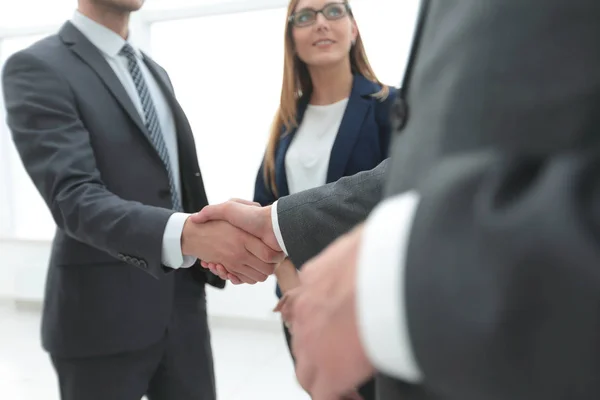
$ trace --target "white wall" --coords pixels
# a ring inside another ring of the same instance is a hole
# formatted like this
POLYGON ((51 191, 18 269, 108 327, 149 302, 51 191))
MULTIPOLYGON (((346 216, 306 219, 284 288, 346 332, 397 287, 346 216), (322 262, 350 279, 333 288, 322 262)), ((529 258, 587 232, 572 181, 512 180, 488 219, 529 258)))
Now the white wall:
POLYGON ((46 265, 49 255, 50 243, 41 241, 26 241, 20 240, 0 239, 0 256, 2 260, 0 264, 0 298, 5 298, 26 301, 41 301, 43 294, 43 287, 45 276, 46 265))

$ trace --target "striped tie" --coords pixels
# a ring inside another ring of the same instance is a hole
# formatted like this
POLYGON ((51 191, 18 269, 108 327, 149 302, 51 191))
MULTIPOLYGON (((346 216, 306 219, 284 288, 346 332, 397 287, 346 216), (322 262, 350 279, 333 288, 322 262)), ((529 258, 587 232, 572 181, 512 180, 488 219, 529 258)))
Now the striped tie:
POLYGON ((119 53, 127 58, 128 62, 128 68, 138 93, 143 109, 145 117, 145 125, 148 131, 150 141, 154 146, 164 164, 168 174, 173 209, 177 211, 182 211, 182 207, 170 162, 169 156, 159 122, 156 110, 140 68, 138 64, 136 55, 130 44, 126 43, 119 53))

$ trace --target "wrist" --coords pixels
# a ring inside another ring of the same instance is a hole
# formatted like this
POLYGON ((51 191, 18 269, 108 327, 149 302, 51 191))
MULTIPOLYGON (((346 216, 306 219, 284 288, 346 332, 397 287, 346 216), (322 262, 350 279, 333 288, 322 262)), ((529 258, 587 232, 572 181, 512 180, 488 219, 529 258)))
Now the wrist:
POLYGON ((272 205, 260 208, 261 216, 261 221, 264 221, 261 227, 261 240, 272 248, 277 251, 282 251, 278 242, 273 228, 272 211, 272 205))
POLYGON ((192 256, 193 252, 191 248, 191 235, 193 228, 194 222, 191 221, 189 217, 185 221, 182 231, 181 238, 181 251, 184 256, 192 256))

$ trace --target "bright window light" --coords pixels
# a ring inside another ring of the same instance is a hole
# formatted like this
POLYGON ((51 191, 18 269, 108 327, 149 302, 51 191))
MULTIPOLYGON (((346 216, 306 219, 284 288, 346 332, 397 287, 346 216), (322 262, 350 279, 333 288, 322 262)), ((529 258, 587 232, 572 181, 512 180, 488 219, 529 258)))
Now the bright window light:
POLYGON ((151 32, 152 55, 169 73, 178 98, 190 121, 194 132, 199 160, 210 203, 225 201, 232 197, 252 198, 254 181, 265 147, 271 122, 278 106, 283 67, 283 30, 285 22, 285 9, 275 9, 213 16, 152 24, 151 32))
MULTIPOLYGON (((151 27, 152 56, 170 73, 178 98, 189 118, 195 135, 199 160, 210 202, 221 202, 233 197, 252 198, 256 173, 267 142, 270 125, 279 102, 283 65, 283 34, 285 23, 285 8, 229 14, 155 23, 151 27)), ((413 33, 419 0, 406 1, 390 0, 351 1, 364 41, 369 59, 380 80, 389 85, 398 86, 402 79, 413 33)))

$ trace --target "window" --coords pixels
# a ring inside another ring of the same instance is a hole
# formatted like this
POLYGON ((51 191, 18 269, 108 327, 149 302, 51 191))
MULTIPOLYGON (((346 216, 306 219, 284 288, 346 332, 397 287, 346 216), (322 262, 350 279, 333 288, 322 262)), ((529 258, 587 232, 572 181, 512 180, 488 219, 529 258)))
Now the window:
POLYGON ((0 29, 24 29, 57 24, 60 24, 71 16, 74 10, 77 6, 77 0, 30 0, 24 1, 4 0, 0 0, 0 29))
MULTIPOLYGON (((151 28, 151 50, 155 59, 166 68, 173 82, 177 96, 189 118, 194 131, 199 159, 210 203, 221 202, 233 197, 251 198, 256 175, 268 138, 269 129, 278 105, 283 67, 283 38, 286 8, 280 8, 152 23, 151 28)), ((372 66, 381 81, 392 86, 400 86, 412 40, 419 1, 377 0, 352 1, 354 12, 372 66)))
MULTIPOLYGON (((0 233, 4 236, 31 239, 48 239, 52 237, 55 227, 54 222, 43 200, 24 169, 18 154, 10 137, 10 133, 6 124, 5 108, 2 99, 2 104, 0 108, 0 156, 3 161, 0 173, 0 181, 3 187, 7 189, 0 198, 0 233)), ((0 65, 4 65, 5 61, 14 53, 26 47, 45 36, 45 35, 30 36, 10 38, 2 40, 0 50, 0 65)))
POLYGON ((420 0, 364 0, 351 2, 354 15, 361 34, 370 63, 380 81, 388 85, 399 87, 403 78, 408 57, 412 44, 414 31, 420 0))
POLYGON ((232 197, 252 198, 255 178, 265 148, 270 126, 278 105, 283 69, 283 32, 285 21, 285 8, 210 16, 183 20, 153 23, 151 27, 151 43, 153 56, 169 73, 179 100, 187 115, 194 130, 199 161, 210 203, 225 201, 232 197))

